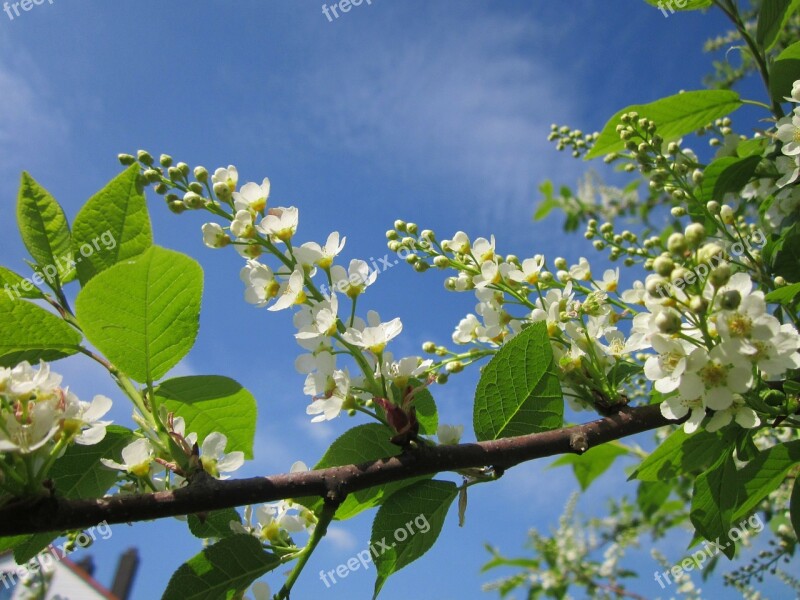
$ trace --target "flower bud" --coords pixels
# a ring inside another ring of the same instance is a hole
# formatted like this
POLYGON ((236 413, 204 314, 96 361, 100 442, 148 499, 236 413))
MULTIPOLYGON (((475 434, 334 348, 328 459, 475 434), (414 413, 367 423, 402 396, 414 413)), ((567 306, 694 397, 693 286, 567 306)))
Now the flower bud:
POLYGON ((714 214, 714 215, 719 214, 721 208, 720 203, 714 200, 710 200, 712 201, 707 202, 706 207, 709 213, 714 214))
POLYGON ((719 245, 713 242, 705 245, 699 249, 697 256, 700 263, 709 263, 721 259, 724 254, 724 249, 719 245))
POLYGON ((202 184, 196 181, 189 183, 188 188, 189 190, 202 195, 204 190, 202 184))
POLYGON ((180 181, 183 177, 182 172, 176 167, 169 167, 167 172, 169 177, 172 181, 180 181))
POLYGON ((206 168, 201 166, 194 167, 193 173, 196 180, 201 183, 206 183, 208 180, 208 176, 209 174, 206 168))
POLYGON ((225 182, 216 182, 213 186, 214 193, 219 199, 223 201, 227 201, 231 197, 231 193, 230 188, 225 182))
POLYGON ((658 256, 653 262, 653 268, 657 274, 663 277, 669 276, 672 271, 674 267, 674 262, 670 257, 666 256, 658 256))
POLYGON ((561 270, 566 270, 568 266, 568 264, 565 258, 561 257, 557 257, 554 261, 554 265, 556 269, 561 270))
POLYGON ((136 158, 132 155, 122 153, 124 154, 118 154, 118 159, 120 163, 124 166, 130 166, 136 162, 136 158))
POLYGON ((416 271, 421 273, 426 271, 430 268, 430 264, 424 261, 420 260, 412 264, 415 270, 416 271))
POLYGON ((731 206, 726 204, 721 207, 720 212, 720 216, 724 224, 730 225, 734 223, 735 219, 735 214, 731 206))
POLYGON ((191 191, 184 194, 183 201, 186 206, 191 209, 199 209, 205 207, 205 202, 203 198, 198 194, 191 191))
POLYGON ((741 295, 739 291, 735 290, 725 290, 719 297, 720 307, 724 310, 735 310, 741 304, 741 295))
POLYGON ((438 374, 436 378, 436 383, 442 385, 446 384, 447 383, 449 378, 447 374, 445 373, 441 373, 443 374, 438 374))
POLYGON ((157 194, 162 195, 166 194, 168 192, 169 188, 165 183, 161 182, 162 183, 159 183, 155 186, 154 190, 157 194))
POLYGON ((406 226, 406 230, 409 234, 414 235, 418 232, 418 225, 415 223, 407 223, 406 226))
POLYGON ((162 167, 167 168, 173 165, 173 161, 172 157, 166 154, 161 154, 159 159, 159 163, 160 163, 162 167))
POLYGON ((399 237, 397 231, 393 230, 387 230, 385 235, 388 241, 389 240, 395 240, 399 237))
POLYGON ((430 341, 427 341, 423 343, 422 348, 423 352, 431 354, 435 352, 436 346, 434 342, 430 341))
POLYGON ((161 174, 158 170, 150 168, 143 172, 144 177, 148 183, 157 183, 161 182, 161 174))
POLYGON ((676 206, 671 208, 671 215, 676 218, 678 218, 682 217, 686 215, 686 210, 684 207, 680 206, 676 206))
POLYGON ((706 232, 704 226, 699 223, 692 223, 685 228, 685 235, 686 241, 692 246, 696 247, 706 238, 706 232))
POLYGON ((139 150, 137 153, 137 158, 139 162, 148 166, 152 166, 154 161, 152 156, 148 152, 144 150, 139 150))
POLYGON ((730 266, 726 263, 723 263, 711 271, 709 278, 710 281, 715 288, 720 288, 728 283, 732 275, 730 266))
POLYGON ((684 235, 676 232, 670 235, 667 241, 667 248, 671 253, 675 254, 680 255, 684 254, 687 249, 687 244, 686 239, 684 235))
POLYGON ((428 229, 421 231, 420 237, 427 240, 431 242, 435 241, 435 235, 433 231, 429 229, 428 229))
POLYGON ((462 362, 458 361, 453 361, 446 364, 445 368, 448 373, 459 373, 464 370, 464 366, 462 362))
POLYGON ((176 214, 180 214, 186 210, 186 205, 180 200, 174 200, 169 202, 168 201, 168 206, 169 210, 176 214))
POLYGON ((387 245, 389 249, 393 252, 398 252, 401 247, 401 245, 399 241, 395 240, 391 240, 387 245))
POLYGON ((444 269, 448 267, 450 263, 448 258, 440 255, 435 257, 433 263, 437 268, 444 269))
POLYGON ((663 278, 655 276, 651 276, 647 278, 645 287, 648 294, 654 298, 666 296, 668 291, 668 282, 663 278))
POLYGON ((655 316, 655 324, 659 331, 665 334, 675 334, 679 332, 681 328, 681 316, 675 311, 670 309, 659 311, 659 313, 655 316))
POLYGON ((457 284, 456 282, 456 278, 452 277, 448 277, 450 278, 445 279, 444 284, 445 289, 449 291, 455 291, 456 289, 457 284))
POLYGON ((708 301, 704 297, 700 296, 695 296, 691 298, 689 306, 692 312, 698 315, 704 315, 708 308, 708 301))
POLYGON ((400 220, 396 220, 394 224, 394 228, 399 231, 402 232, 406 231, 406 224, 404 221, 400 220))

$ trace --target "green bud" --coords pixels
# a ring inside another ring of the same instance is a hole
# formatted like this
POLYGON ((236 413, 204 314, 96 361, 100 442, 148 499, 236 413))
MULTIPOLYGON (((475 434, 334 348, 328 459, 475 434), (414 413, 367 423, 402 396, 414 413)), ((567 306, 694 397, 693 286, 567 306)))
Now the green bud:
POLYGON ((161 173, 155 169, 149 168, 144 171, 143 175, 145 179, 148 183, 161 183, 161 173))
POLYGON ((720 288, 728 283, 732 274, 730 266, 726 263, 724 263, 712 270, 709 276, 709 279, 715 288, 720 288))
POLYGON ((680 206, 676 206, 671 208, 671 215, 676 218, 678 218, 682 217, 686 215, 686 210, 684 207, 680 206))
POLYGON ((456 278, 452 277, 448 277, 450 278, 445 279, 444 284, 445 289, 449 291, 455 291, 456 289, 456 278))
POLYGON ((692 223, 685 228, 685 237, 690 246, 697 247, 706 238, 706 232, 704 226, 699 223, 692 223))
POLYGON ((139 162, 148 166, 152 165, 154 161, 152 156, 148 152, 140 149, 137 153, 137 158, 139 162))
POLYGON ((176 166, 184 177, 188 178, 191 172, 189 165, 183 162, 179 162, 176 166))
POLYGON ((435 257, 433 263, 437 268, 444 269, 448 267, 450 263, 448 258, 440 255, 435 257))
POLYGON ((693 296, 690 301, 690 308, 692 312, 698 315, 704 315, 708 308, 708 301, 704 297, 700 296, 693 296))
POLYGON ((435 352, 436 346, 434 342, 430 341, 427 341, 423 343, 422 348, 423 352, 431 354, 435 352))
POLYGON ((201 166, 194 167, 193 173, 196 180, 201 183, 207 183, 209 174, 207 169, 201 166))
POLYGON ((406 231, 406 224, 404 221, 400 220, 396 220, 394 224, 394 228, 399 231, 402 232, 406 231))
POLYGON ((157 194, 162 195, 166 194, 168 192, 169 188, 165 183, 161 182, 156 185, 154 189, 157 194))
POLYGON ((437 375, 436 382, 438 384, 443 385, 447 383, 449 378, 447 374, 443 373, 437 375))
POLYGON ((778 408, 783 406, 786 401, 786 395, 782 392, 778 390, 771 389, 767 389, 762 391, 760 395, 764 403, 770 406, 778 408))
POLYGON ((130 166, 136 162, 136 158, 129 154, 118 154, 118 159, 120 163, 124 166, 130 166))
POLYGON ((420 260, 412 264, 415 270, 416 271, 421 273, 426 271, 430 268, 430 264, 424 261, 420 260))
POLYGON ((396 230, 387 230, 385 235, 386 235, 387 240, 394 240, 398 239, 399 236, 396 230))
POLYGON ((561 257, 557 257, 554 261, 554 265, 557 269, 562 270, 566 270, 568 266, 568 264, 565 258, 561 257))
POLYGON ((160 163, 162 167, 167 168, 173 165, 173 161, 172 157, 166 154, 161 154, 159 159, 159 163, 160 163))
POLYGON ((229 186, 224 182, 216 182, 213 186, 213 190, 215 195, 221 200, 226 201, 231 197, 231 192, 229 186))
POLYGON ((203 185, 198 182, 194 181, 196 182, 190 182, 188 186, 189 190, 202 195, 204 190, 203 185))
POLYGON ((670 257, 666 256, 658 256, 653 262, 653 268, 657 274, 663 277, 666 277, 670 275, 675 265, 673 261, 670 257))
POLYGON ((676 311, 669 309, 658 312, 655 318, 655 324, 661 333, 672 335, 680 332, 681 326, 681 317, 676 311))
POLYGON ((205 202, 203 198, 198 194, 194 192, 190 191, 185 194, 183 200, 184 204, 189 208, 194 209, 199 209, 205 207, 205 202))
POLYGON ((168 203, 168 207, 173 213, 177 214, 181 214, 186 210, 186 206, 183 202, 179 200, 175 200, 168 203))
POLYGON ((669 252, 679 255, 683 255, 687 249, 687 244, 686 239, 684 235, 676 232, 670 235, 667 241, 667 248, 669 252))
POLYGON ((407 223, 406 228, 406 230, 409 234, 414 235, 418 232, 418 227, 416 223, 407 223))
POLYGON ((724 249, 719 245, 712 242, 705 245, 698 250, 698 261, 702 263, 709 263, 716 260, 724 255, 724 249))
POLYGON ((428 229, 421 231, 420 237, 427 240, 431 242, 434 242, 436 238, 435 239, 435 234, 432 230, 428 229))
POLYGON ((719 297, 720 307, 724 310, 735 310, 741 304, 741 295, 739 291, 735 290, 725 290, 719 297))
POLYGON ((709 212, 714 215, 719 214, 721 207, 720 203, 714 200, 710 200, 712 201, 707 202, 706 207, 709 212))
POLYGON ((461 373, 464 369, 464 364, 459 361, 453 361, 446 364, 445 368, 448 373, 461 373))
POLYGON ((169 177, 172 181, 180 181, 183 177, 183 173, 176 167, 169 167, 167 172, 169 177))

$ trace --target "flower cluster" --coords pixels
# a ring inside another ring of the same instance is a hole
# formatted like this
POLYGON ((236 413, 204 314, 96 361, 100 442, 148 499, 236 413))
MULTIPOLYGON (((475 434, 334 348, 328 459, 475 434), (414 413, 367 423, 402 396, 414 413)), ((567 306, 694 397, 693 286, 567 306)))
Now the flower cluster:
POLYGON ((52 372, 48 363, 41 361, 37 368, 23 361, 12 369, 0 367, 0 457, 0 488, 13 492, 20 492, 19 485, 33 491, 42 482, 54 460, 61 456, 69 444, 94 445, 103 440, 110 422, 101 420, 110 409, 112 403, 110 399, 101 395, 95 396, 91 403, 82 401, 67 387, 62 387, 62 376, 52 372), (17 469, 13 467, 18 461, 28 464, 29 469, 17 469), (29 481, 22 480, 22 473, 28 473, 29 481))

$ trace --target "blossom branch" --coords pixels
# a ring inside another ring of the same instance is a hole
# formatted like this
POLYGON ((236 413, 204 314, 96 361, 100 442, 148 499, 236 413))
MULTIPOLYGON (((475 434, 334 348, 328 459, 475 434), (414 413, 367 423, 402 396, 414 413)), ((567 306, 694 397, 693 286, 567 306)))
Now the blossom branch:
POLYGON ((283 499, 316 496, 338 503, 348 494, 364 489, 435 473, 490 466, 504 470, 524 462, 555 455, 582 452, 601 444, 677 422, 663 417, 658 404, 634 408, 625 407, 613 414, 586 424, 535 434, 476 443, 430 447, 358 465, 349 465, 319 470, 244 479, 220 481, 208 478, 178 490, 136 495, 119 495, 98 499, 66 500, 54 497, 16 504, 0 509, 0 536, 81 529, 104 521, 110 524, 135 522, 204 512, 283 499))

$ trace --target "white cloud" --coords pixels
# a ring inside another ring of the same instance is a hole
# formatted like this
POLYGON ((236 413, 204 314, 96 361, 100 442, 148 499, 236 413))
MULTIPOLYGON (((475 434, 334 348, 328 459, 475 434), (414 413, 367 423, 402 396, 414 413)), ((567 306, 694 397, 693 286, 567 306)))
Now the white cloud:
POLYGON ((358 540, 351 532, 343 528, 334 526, 330 526, 327 531, 325 541, 331 545, 332 545, 335 550, 344 552, 354 550, 358 545, 358 540))

